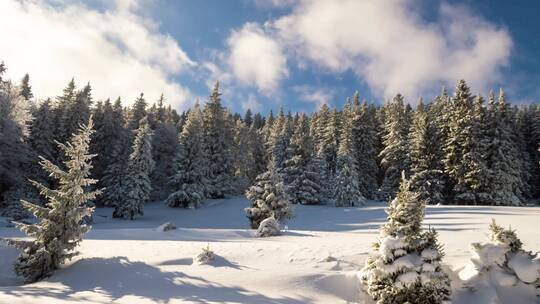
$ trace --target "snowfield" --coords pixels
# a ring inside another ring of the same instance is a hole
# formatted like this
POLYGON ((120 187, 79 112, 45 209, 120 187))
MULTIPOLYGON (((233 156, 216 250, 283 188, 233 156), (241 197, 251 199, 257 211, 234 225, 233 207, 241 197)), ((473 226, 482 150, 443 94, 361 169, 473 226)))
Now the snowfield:
MULTIPOLYGON (((291 220, 282 236, 267 238, 253 238, 254 230, 250 230, 243 209, 250 204, 244 197, 209 201, 201 209, 174 209, 166 207, 164 203, 153 203, 145 205, 145 215, 133 221, 111 219, 112 208, 96 209, 92 230, 85 236, 80 248, 81 255, 46 280, 24 286, 14 274, 11 265, 17 255, 16 250, 0 243, 0 303, 56 304, 67 303, 228 303, 372 303, 361 291, 357 275, 378 235, 378 227, 386 221, 385 203, 371 202, 362 207, 338 208, 327 206, 294 206, 295 218, 291 220), (207 246, 215 253, 214 259, 205 265, 195 264, 194 259, 207 246), (167 222, 177 225, 177 230, 163 231, 157 227, 167 222)), ((485 241, 491 217, 504 227, 510 225, 515 229, 528 250, 540 251, 540 236, 539 232, 540 208, 532 207, 438 206, 427 206, 424 224, 438 230, 446 255, 443 262, 452 270, 453 286, 453 303, 491 303, 482 291, 472 292, 462 286, 457 273, 465 267, 470 258, 469 243, 485 241)), ((523 292, 501 291, 500 303, 540 303, 532 288, 524 288, 523 292)), ((0 217, 0 237, 24 237, 18 229, 6 226, 6 220, 0 217)))

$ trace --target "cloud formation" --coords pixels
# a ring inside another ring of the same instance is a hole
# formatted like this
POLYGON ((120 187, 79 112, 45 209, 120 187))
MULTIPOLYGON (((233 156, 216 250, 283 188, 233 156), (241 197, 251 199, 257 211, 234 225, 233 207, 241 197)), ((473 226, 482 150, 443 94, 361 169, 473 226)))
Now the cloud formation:
POLYGON ((330 105, 335 95, 335 93, 332 89, 315 87, 306 85, 300 86, 295 86, 291 89, 298 94, 298 98, 302 101, 312 103, 314 104, 313 109, 318 109, 324 104, 330 105))
POLYGON ((253 85, 257 87, 260 92, 266 95, 273 94, 278 88, 280 81, 288 76, 287 60, 280 46, 277 41, 268 36, 258 24, 252 23, 247 23, 239 30, 233 31, 227 41, 229 52, 227 57, 227 61, 233 74, 240 84, 245 85, 253 85))
POLYGON ((290 14, 277 19, 269 26, 273 39, 288 51, 287 55, 296 59, 300 67, 314 65, 334 74, 350 70, 367 83, 376 95, 388 98, 399 92, 406 94, 411 100, 415 100, 418 95, 430 90, 438 90, 437 84, 454 85, 458 79, 466 79, 476 90, 485 90, 496 81, 501 80, 500 68, 508 63, 512 45, 512 40, 507 30, 494 25, 465 8, 444 4, 439 8, 437 20, 430 22, 423 20, 415 7, 417 2, 402 0, 371 0, 359 1, 353 0, 333 1, 317 0, 309 1, 305 0, 295 6, 290 14))
POLYGON ((0 41, 0 60, 4 60, 8 67, 8 76, 15 80, 20 79, 28 71, 36 97, 44 98, 58 95, 73 76, 80 85, 91 82, 94 97, 100 99, 121 96, 125 104, 131 103, 140 92, 144 92, 151 102, 163 93, 172 105, 180 108, 191 96, 189 90, 170 79, 195 64, 172 37, 161 33, 155 22, 137 15, 135 10, 140 9, 141 2, 137 0, 119 0, 113 5, 103 11, 92 9, 77 1, 55 2, 54 5, 44 0, 24 1, 7 0, 0 2, 2 37, 0 41))

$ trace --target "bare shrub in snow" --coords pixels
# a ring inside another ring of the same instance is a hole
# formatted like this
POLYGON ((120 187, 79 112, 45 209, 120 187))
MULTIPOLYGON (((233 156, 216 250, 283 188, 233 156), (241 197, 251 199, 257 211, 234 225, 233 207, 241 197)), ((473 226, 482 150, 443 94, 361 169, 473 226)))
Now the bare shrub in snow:
POLYGON ((209 243, 206 248, 202 248, 202 252, 198 254, 195 258, 195 262, 200 265, 207 264, 208 264, 215 259, 215 254, 210 248, 209 243))

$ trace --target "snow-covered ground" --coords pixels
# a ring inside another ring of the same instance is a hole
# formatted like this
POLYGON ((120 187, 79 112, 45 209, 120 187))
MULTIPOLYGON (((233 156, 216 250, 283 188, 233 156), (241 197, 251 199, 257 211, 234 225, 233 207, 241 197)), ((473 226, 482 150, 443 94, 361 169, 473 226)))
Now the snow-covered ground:
MULTIPOLYGON (((371 303, 361 291, 356 274, 362 267, 372 244, 377 239, 379 226, 385 222, 384 203, 373 202, 364 207, 338 208, 327 206, 295 206, 296 218, 290 221, 287 231, 281 236, 261 239, 253 237, 242 209, 249 204, 245 198, 214 200, 198 210, 172 209, 159 202, 145 206, 145 216, 134 221, 111 219, 112 209, 97 209, 92 231, 87 234, 80 247, 81 255, 46 280, 31 285, 22 285, 12 272, 11 264, 16 257, 18 251, 0 244, 0 303, 121 303, 290 303, 371 303), (218 256, 209 264, 203 266, 193 262, 193 258, 208 246, 218 256), (157 227, 166 222, 176 223, 177 230, 159 231, 157 227)), ((453 206, 432 206, 427 208, 425 224, 437 229, 446 252, 445 263, 456 272, 465 266, 470 257, 469 243, 484 241, 492 217, 503 226, 511 225, 529 250, 540 251, 540 208, 453 206)), ((464 289, 455 275, 453 303, 471 303, 482 304, 482 295, 464 289)), ((16 228, 5 227, 4 219, 0 218, 0 237, 23 237, 16 228)), ((514 303, 539 303, 538 297, 525 295, 514 303)))

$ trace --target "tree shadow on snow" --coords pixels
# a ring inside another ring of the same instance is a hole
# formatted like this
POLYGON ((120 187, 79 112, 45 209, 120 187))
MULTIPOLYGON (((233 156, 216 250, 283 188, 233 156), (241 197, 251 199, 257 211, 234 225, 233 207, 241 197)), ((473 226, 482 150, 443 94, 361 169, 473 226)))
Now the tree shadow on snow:
MULTIPOLYGON (((196 303, 221 302, 273 304, 281 303, 292 304, 310 303, 310 299, 303 298, 297 299, 287 297, 273 298, 236 286, 229 286, 209 281, 201 277, 192 276, 176 271, 168 272, 142 262, 132 261, 125 257, 114 257, 109 259, 95 258, 80 260, 69 267, 58 271, 49 278, 48 282, 64 284, 64 288, 38 287, 31 285, 20 286, 4 290, 0 289, 3 294, 18 297, 47 297, 52 299, 67 300, 89 300, 95 303, 95 299, 83 297, 75 294, 86 291, 94 291, 110 298, 110 301, 115 301, 126 296, 135 296, 147 299, 159 303, 167 303, 172 299, 180 299, 196 303)), ((183 263, 185 259, 177 262, 183 263)))

